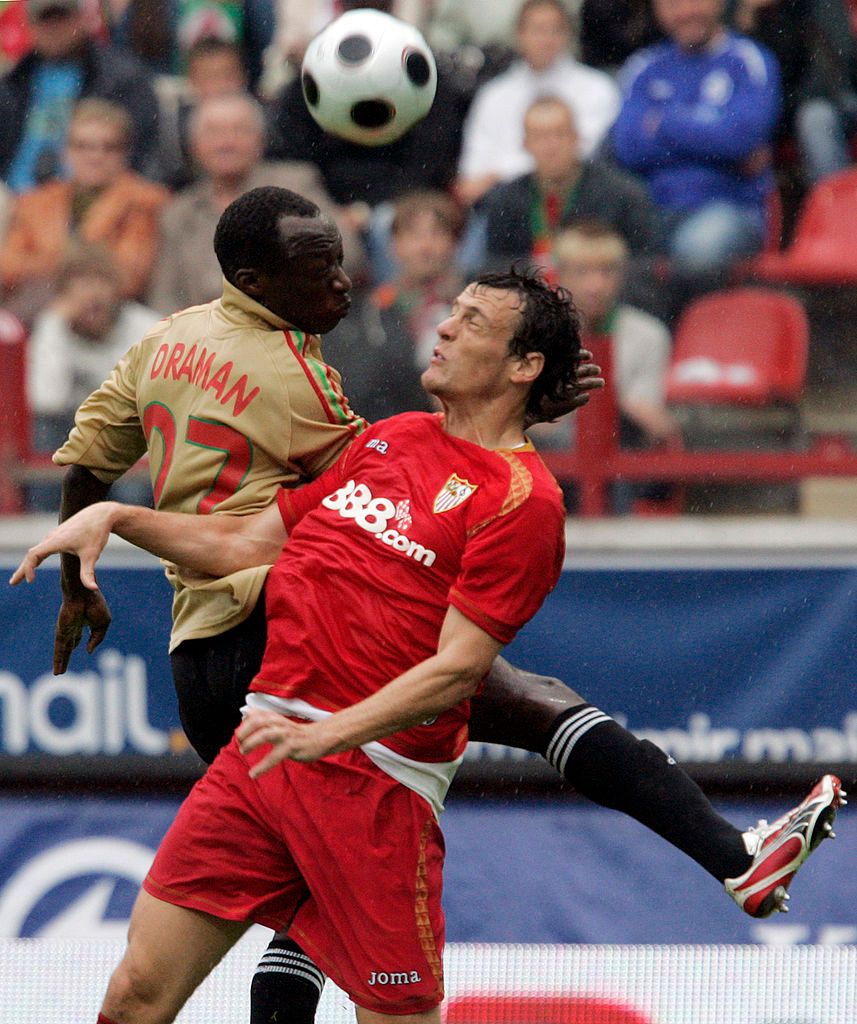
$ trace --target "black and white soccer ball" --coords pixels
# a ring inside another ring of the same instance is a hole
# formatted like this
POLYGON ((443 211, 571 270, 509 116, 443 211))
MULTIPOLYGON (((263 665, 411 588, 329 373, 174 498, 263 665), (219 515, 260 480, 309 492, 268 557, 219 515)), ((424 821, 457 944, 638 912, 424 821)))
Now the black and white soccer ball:
POLYGON ((302 86, 306 104, 313 118, 327 132, 362 145, 375 146, 389 143, 401 137, 429 112, 436 92, 437 72, 433 55, 421 34, 416 28, 392 16, 373 9, 358 9, 344 13, 311 41, 302 64, 302 86))

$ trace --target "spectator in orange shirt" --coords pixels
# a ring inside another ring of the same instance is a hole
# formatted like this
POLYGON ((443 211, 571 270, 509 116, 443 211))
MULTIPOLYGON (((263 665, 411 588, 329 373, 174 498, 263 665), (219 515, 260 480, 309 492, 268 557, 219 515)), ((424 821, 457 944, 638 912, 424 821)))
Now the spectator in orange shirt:
POLYGON ((124 108, 102 99, 85 99, 78 104, 72 116, 64 154, 69 173, 68 180, 52 180, 17 198, 5 244, 0 252, 0 279, 8 304, 25 320, 29 322, 51 293, 56 274, 72 242, 96 243, 107 247, 116 262, 123 298, 137 298, 145 292, 156 255, 159 233, 159 214, 168 198, 168 191, 128 169, 133 126, 124 108))

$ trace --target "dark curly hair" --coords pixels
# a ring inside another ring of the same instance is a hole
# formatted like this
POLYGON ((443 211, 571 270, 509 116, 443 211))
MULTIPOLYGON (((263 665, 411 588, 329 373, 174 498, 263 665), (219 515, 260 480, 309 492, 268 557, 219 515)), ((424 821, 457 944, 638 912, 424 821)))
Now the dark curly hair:
POLYGON ((536 379, 529 394, 526 411, 530 415, 537 414, 543 399, 556 402, 574 382, 581 343, 579 318, 570 293, 562 287, 552 288, 535 268, 515 265, 507 272, 485 273, 475 279, 474 286, 515 292, 522 303, 518 325, 509 345, 510 354, 524 356, 530 352, 541 352, 545 358, 543 370, 536 379))
POLYGON ((275 274, 287 256, 279 228, 281 217, 315 218, 321 215, 317 205, 291 190, 271 186, 252 189, 235 200, 225 209, 218 222, 214 238, 214 250, 224 275, 230 283, 235 284, 235 273, 241 269, 253 269, 275 274))

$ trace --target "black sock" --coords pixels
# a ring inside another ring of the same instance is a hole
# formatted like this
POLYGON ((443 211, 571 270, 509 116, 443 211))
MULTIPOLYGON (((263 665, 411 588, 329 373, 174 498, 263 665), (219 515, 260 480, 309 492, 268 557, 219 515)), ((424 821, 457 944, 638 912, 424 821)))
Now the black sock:
POLYGON ((740 831, 715 811, 699 787, 671 758, 649 741, 639 739, 597 708, 586 703, 564 712, 553 723, 547 745, 546 758, 580 793, 598 804, 618 810, 634 818, 684 852, 720 881, 740 875, 749 867, 750 860, 740 831))
POLYGON ((276 935, 269 944, 257 967, 252 980, 250 1024, 313 1024, 325 977, 321 971, 295 942, 276 935))

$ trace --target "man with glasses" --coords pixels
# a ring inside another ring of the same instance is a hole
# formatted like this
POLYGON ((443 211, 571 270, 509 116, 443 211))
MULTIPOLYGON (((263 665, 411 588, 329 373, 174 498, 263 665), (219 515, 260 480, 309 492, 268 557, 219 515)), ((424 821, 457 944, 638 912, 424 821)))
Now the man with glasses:
POLYGON ((141 297, 146 289, 159 244, 159 216, 169 196, 166 190, 128 168, 133 127, 125 108, 100 98, 83 99, 73 111, 63 153, 69 179, 55 178, 17 198, 5 246, 0 251, 0 281, 16 313, 28 322, 50 295, 60 266, 70 247, 82 244, 102 246, 115 261, 122 297, 132 299, 141 297))

